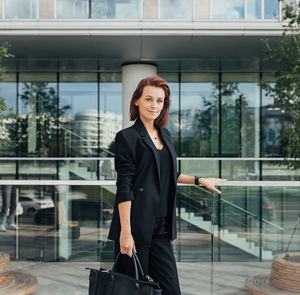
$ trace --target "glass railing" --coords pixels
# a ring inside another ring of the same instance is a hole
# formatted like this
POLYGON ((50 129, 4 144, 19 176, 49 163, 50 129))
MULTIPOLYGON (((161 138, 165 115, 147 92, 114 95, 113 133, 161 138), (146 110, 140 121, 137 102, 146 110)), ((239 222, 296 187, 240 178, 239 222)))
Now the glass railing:
MULTIPOLYGON (((201 246, 200 236, 207 241, 207 255, 210 248, 210 255, 204 257, 213 261, 258 261, 272 260, 273 256, 288 251, 299 251, 299 236, 293 235, 299 216, 300 199, 300 187, 299 182, 284 182, 240 182, 229 182, 221 187, 222 195, 213 194, 203 187, 189 186, 179 186, 177 194, 177 205, 179 221, 198 234, 198 242, 201 246)), ((203 261, 202 246, 195 261, 203 261)), ((185 256, 182 252, 177 254, 180 261, 186 261, 185 256)), ((179 239, 177 243, 187 243, 179 239)))
POLYGON ((9 254, 11 258, 15 260, 46 261, 104 261, 113 259, 113 243, 107 240, 107 235, 113 211, 113 203, 116 190, 114 186, 84 185, 79 185, 80 181, 74 181, 77 185, 70 185, 66 184, 46 182, 42 185, 35 185, 24 179, 25 185, 5 185, 6 181, 1 181, 2 189, 2 198, 0 198, 0 208, 10 199, 10 208, 14 211, 9 211, 8 216, 3 220, 6 230, 0 233, 1 243, 1 251, 9 254), (9 227, 12 222, 16 224, 18 230, 13 230, 9 227), (14 204, 17 203, 16 211, 14 204))
MULTIPOLYGON (((183 294, 197 294, 199 287, 206 294, 230 294, 225 292, 234 287, 243 289, 243 282, 251 272, 270 268, 271 258, 279 253, 300 251, 299 228, 297 222, 299 223, 300 193, 300 182, 260 182, 252 181, 244 182, 228 181, 219 187, 223 194, 218 195, 200 186, 178 184, 176 200, 178 238, 173 243, 175 256, 178 266, 183 294), (229 270, 231 275, 231 286, 224 284, 219 275, 229 270), (223 287, 224 293, 215 290, 219 285, 223 287), (195 279, 202 273, 204 279, 195 279), (191 277, 194 283, 190 285, 191 277), (187 271, 191 272, 187 278, 187 271)), ((78 273, 85 267, 112 266, 114 245, 107 237, 112 217, 116 189, 115 180, 92 180, 72 179, 64 180, 24 179, 14 180, 1 178, 0 183, 3 191, 0 200, 0 207, 2 207, 6 188, 10 186, 11 199, 16 201, 16 216, 7 215, 7 221, 13 219, 18 229, 11 229, 8 225, 5 232, 0 232, 1 251, 9 254, 14 268, 20 267, 41 277, 39 289, 44 291, 49 286, 44 279, 50 277, 54 280, 53 284, 59 289, 61 280, 67 279, 67 273, 78 273), (41 264, 41 262, 69 262, 58 269, 56 274, 50 274, 48 268, 52 269, 55 264, 41 264)), ((89 274, 85 273, 85 280, 79 279, 70 288, 76 287, 87 290, 89 274)))
MULTIPOLYGON (((174 244, 177 260, 182 262, 195 261, 258 261, 271 260, 275 254, 285 252, 289 246, 289 251, 299 251, 299 235, 291 236, 298 219, 300 204, 300 184, 295 182, 276 182, 272 184, 268 182, 251 182, 245 183, 229 182, 221 187, 222 194, 218 195, 201 186, 183 185, 179 184, 177 190, 176 206, 177 214, 178 238, 174 244)), ((101 261, 112 259, 113 243, 107 240, 107 235, 112 215, 116 190, 115 181, 57 180, 2 180, 0 182, 2 186, 2 198, 0 198, 0 208, 6 203, 7 193, 17 204, 15 221, 18 227, 17 231, 8 230, 1 234, 1 250, 7 252, 16 259, 51 261, 52 260, 66 260, 75 261, 82 259, 89 261, 101 261), (6 192, 9 187, 10 193, 6 192), (16 191, 14 195, 12 188, 16 191)), ((12 216, 8 215, 6 219, 11 221, 12 216)))
MULTIPOLYGON (((217 173, 219 177, 225 178, 230 181, 260 181, 258 180, 267 181, 300 181, 300 168, 292 170, 288 166, 287 162, 285 162, 284 158, 248 158, 244 157, 240 158, 220 157, 203 158, 197 157, 192 158, 184 157, 178 157, 178 166, 180 166, 181 172, 188 175, 200 175, 204 177, 215 177, 217 173)), ((287 159, 291 163, 296 160, 292 159, 287 159)))
POLYGON ((14 179, 49 180, 56 180, 54 179, 64 180, 116 180, 116 173, 114 167, 114 158, 101 157, 95 158, 63 158, 65 157, 57 158, 31 158, 0 158, 0 179, 14 179))
MULTIPOLYGON (((0 157, 0 179, 19 179, 70 180, 74 179, 85 180, 116 180, 116 174, 114 166, 114 157, 71 157, 45 158, 31 157, 11 158, 0 157)), ((288 167, 283 158, 189 158, 182 158, 178 158, 178 166, 181 172, 188 175, 199 175, 203 177, 217 177, 225 178, 229 181, 276 181, 300 181, 300 168, 292 170, 288 167)))

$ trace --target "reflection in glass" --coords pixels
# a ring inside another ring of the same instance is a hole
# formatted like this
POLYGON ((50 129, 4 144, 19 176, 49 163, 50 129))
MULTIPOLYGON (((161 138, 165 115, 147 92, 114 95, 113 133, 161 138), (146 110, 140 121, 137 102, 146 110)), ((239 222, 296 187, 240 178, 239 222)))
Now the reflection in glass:
POLYGON ((57 236, 50 226, 47 226, 48 222, 46 214, 43 214, 48 210, 54 210, 55 203, 54 202, 50 187, 45 187, 23 186, 20 187, 19 202, 23 209, 23 213, 19 217, 19 253, 21 258, 36 260, 53 261, 56 257, 56 244, 57 236))
MULTIPOLYGON (((100 156, 105 157, 114 157, 114 143, 115 135, 122 127, 122 82, 121 73, 102 73, 100 76, 100 156)), ((100 160, 100 169, 105 169, 101 167, 104 165, 104 167, 110 163, 100 160)))
POLYGON ((98 144, 98 114, 97 107, 98 103, 97 86, 97 75, 93 73, 92 74, 84 73, 61 73, 60 78, 59 94, 60 100, 60 109, 64 111, 59 116, 60 144, 60 156, 70 157, 91 156, 97 156, 98 144))
POLYGON ((249 161, 250 160, 245 161, 241 160, 224 160, 221 165, 222 169, 222 178, 224 178, 230 181, 258 181, 259 179, 259 165, 258 161, 253 160, 249 161))
POLYGON ((232 1, 224 0, 212 0, 212 18, 215 19, 243 19, 244 17, 244 0, 230 0, 232 1))
MULTIPOLYGON (((280 105, 276 104, 274 98, 266 95, 265 91, 263 89, 262 96, 262 127, 262 157, 283 157, 283 148, 287 143, 282 141, 281 136, 282 132, 288 128, 288 119, 280 105)), ((263 80, 272 84, 270 86, 274 86, 273 82, 272 77, 268 75, 264 75, 263 80)))
POLYGON ((193 13, 193 1, 191 0, 187 0, 183 1, 179 0, 160 0, 160 18, 163 19, 192 19, 193 13))
POLYGON ((278 0, 264 0, 264 18, 267 19, 274 19, 278 18, 279 10, 279 4, 278 0))
MULTIPOLYGON (((76 180, 80 179, 91 180, 97 180, 97 160, 90 159, 87 157, 86 159, 74 160, 73 161, 71 157, 70 160, 63 160, 59 162, 59 179, 62 180, 76 180)), ((107 171, 107 173, 110 173, 112 175, 111 171, 107 171)))
MULTIPOLYGON (((212 194, 207 190, 193 186, 181 186, 177 188, 176 199, 176 211, 180 213, 180 218, 177 219, 178 238, 174 242, 174 252, 176 261, 185 262, 209 262, 212 257, 211 254, 212 243, 211 228, 211 222, 212 194)), ((198 292, 193 292, 190 294, 198 294, 198 292)), ((217 243, 216 239, 213 243, 217 243)))
MULTIPOLYGON (((0 176, 2 180, 9 179, 11 180, 16 179, 16 161, 14 160, 8 161, 10 160, 4 161, 6 160, 1 160, 0 163, 0 169, 1 173, 0 176)), ((15 155, 12 156, 15 157, 15 155)))
POLYGON ((178 74, 176 73, 159 73, 160 76, 166 80, 169 86, 171 95, 170 96, 171 104, 170 102, 169 117, 169 121, 167 127, 167 128, 170 132, 172 136, 174 146, 177 153, 179 156, 179 117, 178 119, 179 113, 179 89, 178 74))
MULTIPOLYGON (((273 253, 280 253, 285 252, 289 243, 299 215, 299 187, 263 187, 262 190, 263 197, 268 199, 269 203, 263 208, 263 218, 267 220, 273 210, 271 225, 265 225, 263 228, 263 246, 273 251, 273 253), (272 226, 274 223, 277 227, 272 226)), ((288 251, 299 251, 299 235, 296 234, 292 240, 288 251)))
POLYGON ((182 156, 193 156, 210 157, 218 154, 218 90, 218 74, 194 74, 182 73, 181 98, 181 144, 182 156))
POLYGON ((56 3, 57 18, 88 18, 89 16, 89 0, 57 0, 56 3))
POLYGON ((219 160, 210 159, 208 160, 202 160, 204 159, 198 160, 194 160, 182 159, 180 160, 181 164, 181 172, 188 175, 200 175, 203 177, 216 177, 218 173, 219 165, 219 160))
POLYGON ((112 156, 111 158, 107 159, 103 159, 99 160, 100 179, 103 180, 116 180, 117 175, 115 170, 114 159, 112 156))
POLYGON ((16 257, 16 234, 18 230, 18 224, 17 219, 23 212, 22 206, 18 202, 17 187, 14 185, 2 185, 0 191, 0 224, 1 246, 1 252, 5 252, 9 254, 12 258, 16 257))
POLYGON ((20 73, 19 86, 19 117, 20 115, 18 130, 19 135, 18 138, 19 142, 20 154, 24 156, 38 156, 51 157, 56 156, 57 146, 57 127, 57 104, 56 79, 56 73, 20 73))
POLYGON ((140 13, 138 12, 140 11, 139 7, 140 1, 138 0, 92 0, 91 4, 92 6, 92 18, 96 18, 105 19, 109 18, 112 19, 135 19, 139 18, 140 13))
MULTIPOLYGON (((260 197, 259 192, 259 188, 255 187, 222 187, 222 194, 220 202, 215 202, 216 207, 214 211, 219 229, 225 231, 225 230, 229 231, 227 240, 225 236, 220 238, 227 241, 233 246, 237 245, 232 235, 233 233, 238 234, 240 241, 245 240, 249 236, 249 240, 251 239, 252 235, 258 234, 259 230, 259 201, 260 197), (216 217, 220 214, 219 218, 216 217), (230 240, 231 237, 232 243, 230 240)), ((215 250, 228 254, 221 260, 234 261, 239 260, 242 256, 243 261, 253 261, 259 257, 259 247, 252 247, 250 242, 246 242, 244 246, 237 246, 237 253, 234 249, 230 249, 226 244, 222 244, 220 248, 215 250)))
MULTIPOLYGON (((207 189, 199 186, 180 186, 177 191, 176 208, 178 219, 178 238, 175 243, 175 255, 178 261, 211 261, 211 259, 222 261, 257 261, 260 255, 260 243, 262 246, 262 259, 270 260, 273 255, 285 251, 297 221, 299 213, 299 187, 222 187, 222 196, 217 196, 207 189), (211 247, 214 247, 213 258, 211 255, 211 247)), ((80 261, 113 261, 113 242, 106 240, 111 221, 116 190, 116 186, 67 186, 63 185, 47 186, 30 186, 20 186, 19 201, 16 209, 18 233, 18 243, 16 243, 15 231, 9 230, 1 233, 1 250, 7 252, 13 257, 19 252, 19 259, 47 261, 59 260, 80 261)), ((296 234, 290 246, 290 251, 299 251, 299 239, 296 234)), ((4 200, 0 197, 0 208, 4 200)))
POLYGON ((27 180, 32 179, 32 180, 36 179, 43 180, 41 179, 49 180, 56 179, 57 175, 57 165, 56 161, 38 160, 25 160, 23 161, 18 161, 18 171, 19 179, 25 179, 27 180))
POLYGON ((15 74, 6 76, 5 82, 0 82, 0 103, 2 106, 0 113, 0 156, 4 157, 9 156, 16 156, 16 90, 15 74))
POLYGON ((37 13, 38 1, 36 0, 5 0, 4 3, 4 18, 11 19, 33 19, 38 17, 37 13))
POLYGON ((283 164, 283 163, 282 159, 278 161, 262 161, 262 180, 265 181, 300 181, 300 168, 296 169, 290 169, 287 164, 283 164))
POLYGON ((222 138, 222 155, 230 157, 259 157, 259 88, 257 84, 258 76, 254 74, 223 74, 222 79, 222 130, 221 134, 222 138))
POLYGON ((245 16, 249 19, 260 19, 262 16, 262 11, 261 13, 262 7, 262 5, 261 1, 263 0, 247 0, 247 16, 245 16))
MULTIPOLYGON (((98 261, 113 260, 113 247, 112 242, 107 240, 107 235, 111 220, 113 209, 114 193, 104 187, 94 186, 84 187, 86 186, 70 186, 56 185, 54 186, 23 186, 20 190, 19 202, 23 208, 23 212, 19 216, 19 252, 21 257, 27 259, 49 261, 57 260, 88 261, 98 261)), ((16 245, 11 242, 11 252, 16 250, 16 245)), ((8 240, 9 234, 6 238, 1 241, 8 240)), ((1 244, 2 248, 5 244, 1 244)))

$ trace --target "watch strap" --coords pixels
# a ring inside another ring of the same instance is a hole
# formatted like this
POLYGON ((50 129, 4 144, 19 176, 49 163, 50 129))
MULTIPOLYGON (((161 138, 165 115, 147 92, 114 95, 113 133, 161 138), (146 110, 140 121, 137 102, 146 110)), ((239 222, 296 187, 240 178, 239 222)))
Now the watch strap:
POLYGON ((195 176, 195 185, 199 185, 199 179, 200 177, 199 176, 195 176))

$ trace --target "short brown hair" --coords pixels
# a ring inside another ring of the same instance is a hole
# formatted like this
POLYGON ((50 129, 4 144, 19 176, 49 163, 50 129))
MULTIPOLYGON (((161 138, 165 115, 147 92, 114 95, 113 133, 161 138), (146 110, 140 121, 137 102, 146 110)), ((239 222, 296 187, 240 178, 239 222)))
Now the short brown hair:
POLYGON ((154 121, 154 126, 157 127, 165 127, 168 123, 169 118, 170 96, 170 90, 168 85, 166 81, 162 78, 156 75, 154 76, 150 76, 145 78, 140 81, 135 90, 132 97, 130 105, 130 120, 132 121, 138 118, 139 116, 139 111, 138 106, 135 105, 135 103, 142 95, 145 86, 151 86, 163 88, 165 95, 163 108, 160 114, 154 121))

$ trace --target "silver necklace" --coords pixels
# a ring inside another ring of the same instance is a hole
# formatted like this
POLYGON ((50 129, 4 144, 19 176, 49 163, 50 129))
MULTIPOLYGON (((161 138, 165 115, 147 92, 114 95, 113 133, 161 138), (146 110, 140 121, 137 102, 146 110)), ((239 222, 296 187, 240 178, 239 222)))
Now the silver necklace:
POLYGON ((156 141, 157 139, 157 138, 154 134, 154 137, 151 133, 151 137, 155 139, 156 141))

